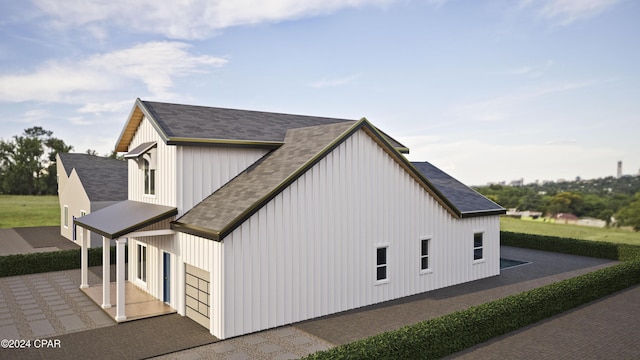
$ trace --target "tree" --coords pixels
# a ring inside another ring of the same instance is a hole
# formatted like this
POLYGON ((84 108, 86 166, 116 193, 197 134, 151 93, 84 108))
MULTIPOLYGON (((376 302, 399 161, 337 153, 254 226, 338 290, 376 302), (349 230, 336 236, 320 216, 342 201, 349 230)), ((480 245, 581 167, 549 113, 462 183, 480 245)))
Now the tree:
POLYGON ((52 137, 52 132, 39 127, 25 128, 23 136, 14 136, 12 140, 0 140, 0 192, 10 194, 32 195, 37 194, 56 194, 56 153, 70 151, 72 147, 65 144, 62 140, 52 137))
POLYGON ((640 192, 635 194, 634 199, 628 206, 624 207, 617 212, 615 218, 621 225, 626 226, 630 226, 636 231, 640 231, 640 192))
POLYGON ((560 192, 551 198, 547 209, 550 213, 554 214, 563 213, 576 213, 582 203, 582 199, 580 195, 570 192, 560 192))

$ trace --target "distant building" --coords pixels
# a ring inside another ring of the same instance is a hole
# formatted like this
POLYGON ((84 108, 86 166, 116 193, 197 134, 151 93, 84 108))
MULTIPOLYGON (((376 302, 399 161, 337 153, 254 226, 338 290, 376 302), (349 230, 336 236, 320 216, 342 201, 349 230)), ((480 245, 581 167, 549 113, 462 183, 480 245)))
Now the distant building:
POLYGON ((522 178, 517 180, 513 180, 508 184, 511 186, 519 187, 524 185, 524 179, 522 178))
POLYGON ((617 164, 617 178, 621 178, 622 174, 622 161, 618 161, 617 164))

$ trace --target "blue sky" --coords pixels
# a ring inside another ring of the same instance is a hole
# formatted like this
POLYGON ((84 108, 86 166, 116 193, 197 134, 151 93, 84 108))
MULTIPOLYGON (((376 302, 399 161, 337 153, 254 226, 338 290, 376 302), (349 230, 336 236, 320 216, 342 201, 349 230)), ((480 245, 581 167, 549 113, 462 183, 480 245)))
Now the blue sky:
POLYGON ((623 174, 639 174, 640 165, 640 2, 629 0, 495 0, 479 1, 431 0, 275 0, 107 1, 69 0, 53 2, 48 0, 0 1, 0 138, 6 140, 32 126, 43 126, 80 152, 93 149, 104 155, 113 148, 135 99, 356 119, 364 117, 411 148, 410 160, 428 160, 470 186, 522 178, 526 181, 605 177, 616 174, 616 161, 623 161, 623 174))

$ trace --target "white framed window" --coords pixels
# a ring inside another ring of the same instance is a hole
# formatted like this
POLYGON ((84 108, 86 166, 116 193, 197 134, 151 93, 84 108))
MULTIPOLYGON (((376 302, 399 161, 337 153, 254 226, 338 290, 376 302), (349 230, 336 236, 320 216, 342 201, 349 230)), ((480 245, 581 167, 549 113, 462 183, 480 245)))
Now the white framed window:
POLYGON ((483 245, 483 232, 476 232, 474 233, 473 242, 473 257, 474 261, 484 260, 483 245))
POLYGON ((68 228, 69 224, 69 209, 67 205, 64 205, 63 214, 63 222, 64 228, 68 228))
POLYGON ((143 159, 144 165, 143 164, 144 178, 144 195, 155 195, 155 169, 149 165, 151 164, 147 159, 143 159))
POLYGON ((431 243, 430 238, 420 238, 420 272, 428 272, 431 270, 430 265, 430 249, 431 243))
POLYGON ((377 245, 376 248, 376 282, 380 283, 388 281, 388 245, 377 245))
POLYGON ((138 280, 146 283, 147 277, 147 246, 141 243, 137 243, 137 260, 136 277, 138 280))
POLYGON ((81 216, 86 216, 87 214, 88 213, 84 210, 80 210, 80 216, 83 217, 81 216))

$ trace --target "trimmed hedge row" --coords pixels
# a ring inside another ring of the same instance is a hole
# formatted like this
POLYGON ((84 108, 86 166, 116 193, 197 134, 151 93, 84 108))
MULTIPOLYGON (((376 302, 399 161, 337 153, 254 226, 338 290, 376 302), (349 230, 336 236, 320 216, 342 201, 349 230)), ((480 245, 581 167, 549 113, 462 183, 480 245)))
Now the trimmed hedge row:
MULTIPOLYGON (((74 249, 72 250, 66 250, 50 252, 10 255, 0 257, 0 277, 12 276, 66 270, 80 268, 81 258, 81 249, 74 249)), ((88 250, 88 260, 89 266, 97 266, 102 265, 102 248, 92 248, 88 250)), ((115 246, 110 247, 110 260, 111 264, 115 264, 116 257, 115 252, 115 246)), ((125 247, 125 263, 127 260, 127 252, 125 247)))
POLYGON ((623 261, 636 259, 640 259, 640 246, 629 245, 625 244, 617 244, 608 242, 584 240, 556 237, 501 231, 501 245, 513 246, 553 252, 577 255, 623 261))
POLYGON ((640 283, 640 247, 554 237, 502 232, 502 244, 579 255, 627 261, 617 265, 476 306, 398 329, 310 355, 304 359, 435 359, 457 352, 520 328, 558 314, 640 283))

